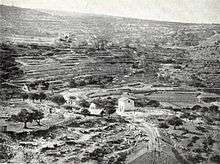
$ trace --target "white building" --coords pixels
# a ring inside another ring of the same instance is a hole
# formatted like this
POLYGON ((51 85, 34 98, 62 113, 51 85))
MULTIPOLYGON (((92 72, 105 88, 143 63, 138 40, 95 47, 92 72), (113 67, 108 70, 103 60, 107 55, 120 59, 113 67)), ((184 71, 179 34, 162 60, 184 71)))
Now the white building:
POLYGON ((95 103, 91 103, 89 109, 88 109, 90 113, 90 114, 97 115, 101 115, 103 110, 99 108, 98 109, 95 103))
POLYGON ((27 93, 31 91, 30 90, 29 88, 25 83, 22 88, 23 91, 27 93))
POLYGON ((116 109, 116 113, 119 114, 123 114, 124 112, 134 110, 134 101, 127 97, 122 96, 118 101, 118 108, 116 109))

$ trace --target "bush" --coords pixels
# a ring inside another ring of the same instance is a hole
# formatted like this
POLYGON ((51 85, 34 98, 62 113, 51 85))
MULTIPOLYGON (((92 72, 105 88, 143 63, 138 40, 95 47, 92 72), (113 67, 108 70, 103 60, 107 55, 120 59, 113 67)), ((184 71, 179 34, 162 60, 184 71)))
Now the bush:
POLYGON ((204 133, 207 133, 208 131, 205 127, 199 126, 197 126, 196 129, 204 133))
POLYGON ((118 100, 110 97, 109 97, 105 99, 97 98, 99 99, 95 99, 91 102, 95 104, 96 104, 97 108, 99 108, 103 109, 103 114, 111 115, 112 114, 116 111, 116 106, 115 108, 117 101, 118 100))
POLYGON ((220 155, 216 154, 212 154, 214 155, 211 155, 210 160, 217 163, 220 163, 220 155))
POLYGON ((27 97, 29 97, 27 93, 22 93, 22 96, 21 94, 23 101, 27 99, 29 98, 27 97))
POLYGON ((52 97, 51 100, 52 102, 56 103, 60 106, 64 104, 65 102, 66 104, 66 101, 62 95, 56 95, 52 97))
POLYGON ((160 105, 159 101, 155 100, 150 100, 147 104, 148 106, 155 107, 159 107, 160 105))
POLYGON ((47 99, 47 95, 43 92, 40 92, 38 96, 40 100, 41 101, 47 99))
POLYGON ((164 128, 165 129, 169 128, 168 124, 164 122, 160 123, 159 124, 159 128, 164 128))
POLYGON ((198 117, 196 115, 188 113, 184 113, 179 117, 182 118, 186 118, 190 120, 194 120, 198 117))
POLYGON ((182 119, 181 119, 178 117, 175 116, 167 120, 168 124, 175 126, 173 127, 175 128, 177 126, 183 125, 183 123, 182 119))
POLYGON ((38 100, 39 100, 39 94, 37 93, 29 93, 28 97, 29 95, 29 99, 33 100, 31 101, 38 100))
POLYGON ((13 157, 14 153, 13 155, 12 149, 8 146, 4 144, 0 144, 0 162, 6 162, 13 157))
POLYGON ((215 105, 211 105, 209 108, 210 111, 213 112, 219 112, 218 109, 219 107, 215 105))
POLYGON ((135 106, 138 107, 146 107, 148 103, 147 101, 149 100, 146 99, 138 99, 140 100, 135 100, 134 103, 135 106))
POLYGON ((108 103, 105 107, 103 112, 109 115, 110 115, 116 112, 115 106, 111 103, 108 103))
POLYGON ((80 99, 79 106, 80 106, 84 108, 89 108, 90 104, 89 102, 84 99, 82 99, 81 101, 80 99))
POLYGON ((203 112, 204 113, 209 111, 209 108, 207 107, 202 107, 201 112, 203 112))
POLYGON ((190 114, 191 113, 184 113, 180 115, 180 118, 189 118, 190 114))
POLYGON ((83 108, 81 112, 81 114, 85 116, 90 115, 90 113, 88 109, 84 108, 83 108))
POLYGON ((202 107, 199 105, 195 105, 190 109, 193 110, 200 110, 202 107))
POLYGON ((45 118, 44 117, 44 113, 38 110, 33 110, 32 109, 33 113, 31 113, 32 119, 37 122, 38 125, 42 125, 40 123, 41 119, 45 118))

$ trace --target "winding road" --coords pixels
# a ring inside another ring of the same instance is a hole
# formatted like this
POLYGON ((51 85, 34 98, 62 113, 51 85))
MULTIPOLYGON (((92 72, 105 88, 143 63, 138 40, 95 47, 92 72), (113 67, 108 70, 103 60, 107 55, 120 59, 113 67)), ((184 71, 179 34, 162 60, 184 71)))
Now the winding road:
POLYGON ((140 123, 139 124, 140 129, 148 134, 148 138, 149 140, 147 144, 142 146, 139 150, 131 154, 127 159, 126 163, 129 164, 134 164, 138 163, 135 161, 138 160, 140 157, 149 152, 155 151, 160 149, 159 139, 160 135, 158 130, 157 127, 153 126, 153 125, 146 122, 145 120, 141 119, 133 118, 133 120, 132 124, 140 123))

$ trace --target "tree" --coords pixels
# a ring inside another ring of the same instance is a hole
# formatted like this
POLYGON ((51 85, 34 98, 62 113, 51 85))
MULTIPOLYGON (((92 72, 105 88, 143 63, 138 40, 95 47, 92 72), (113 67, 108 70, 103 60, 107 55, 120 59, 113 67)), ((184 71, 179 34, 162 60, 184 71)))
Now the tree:
POLYGON ((165 129, 169 128, 169 127, 166 122, 163 122, 159 123, 159 128, 164 128, 165 129))
POLYGON ((12 148, 5 144, 0 144, 0 161, 4 163, 5 162, 6 162, 14 156, 14 154, 12 148))
POLYGON ((16 118, 16 121, 25 123, 24 124, 24 128, 27 128, 27 124, 28 122, 32 122, 33 120, 32 114, 30 112, 29 113, 27 109, 23 109, 16 115, 15 120, 16 118))
POLYGON ((152 107, 159 107, 160 105, 160 103, 156 100, 151 100, 146 104, 152 107))
POLYGON ((175 130, 177 125, 178 126, 183 125, 183 123, 182 119, 181 119, 178 117, 175 116, 167 120, 168 124, 175 126, 174 127, 175 130))
POLYGON ((40 121, 42 121, 40 120, 44 118, 44 113, 38 110, 32 110, 33 112, 31 114, 33 120, 36 121, 39 126, 41 125, 40 121))
POLYGON ((27 97, 29 97, 27 93, 23 93, 21 94, 23 101, 27 99, 29 98, 27 97))
POLYGON ((215 105, 211 105, 209 108, 210 111, 213 112, 218 112, 218 109, 219 107, 215 105))
POLYGON ((44 92, 40 92, 39 95, 40 103, 43 99, 44 101, 47 97, 47 96, 44 92))
POLYGON ((82 99, 81 101, 80 99, 79 106, 86 108, 88 108, 90 105, 90 103, 84 99, 82 99))
POLYGON ((51 100, 52 100, 52 102, 56 103, 60 106, 64 104, 65 102, 66 104, 66 101, 62 95, 57 95, 53 96, 51 100))
POLYGON ((190 109, 193 110, 200 110, 202 107, 199 105, 195 105, 190 109))
POLYGON ((108 102, 105 106, 104 108, 104 112, 109 115, 110 115, 116 112, 116 111, 115 107, 113 103, 108 102))
POLYGON ((89 115, 90 113, 88 109, 84 108, 81 110, 81 114, 85 116, 89 115))
POLYGON ((210 160, 216 163, 220 163, 220 155, 218 154, 212 154, 210 158, 210 160))
POLYGON ((73 88, 77 87, 77 84, 75 79, 71 79, 70 83, 69 81, 69 85, 72 89, 73 88))
POLYGON ((29 98, 32 99, 33 103, 34 101, 35 100, 39 100, 39 94, 37 93, 29 93, 29 98))

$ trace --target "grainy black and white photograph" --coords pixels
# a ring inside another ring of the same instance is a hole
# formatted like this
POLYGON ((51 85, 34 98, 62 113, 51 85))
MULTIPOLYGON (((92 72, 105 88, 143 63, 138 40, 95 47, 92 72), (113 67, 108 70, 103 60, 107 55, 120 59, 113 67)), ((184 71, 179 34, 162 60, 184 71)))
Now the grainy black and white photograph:
POLYGON ((168 164, 220 164, 220 0, 0 0, 0 164, 168 164))

